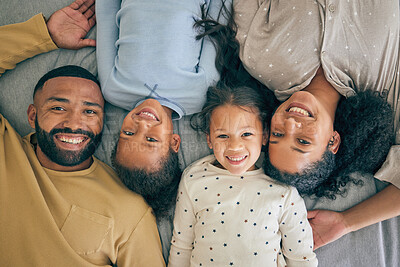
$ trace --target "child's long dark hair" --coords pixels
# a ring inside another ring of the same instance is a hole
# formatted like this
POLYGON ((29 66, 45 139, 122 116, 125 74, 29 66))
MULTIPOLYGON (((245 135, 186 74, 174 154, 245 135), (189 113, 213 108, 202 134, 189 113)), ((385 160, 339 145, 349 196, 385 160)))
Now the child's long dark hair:
POLYGON ((274 107, 273 100, 260 93, 259 91, 253 88, 245 86, 229 86, 222 81, 220 81, 214 86, 209 87, 207 92, 205 105, 204 104, 201 112, 194 114, 191 118, 191 125, 194 130, 209 134, 211 116, 213 111, 219 106, 228 105, 247 107, 255 109, 258 114, 260 120, 263 124, 263 130, 269 129, 269 125, 274 107))
POLYGON ((224 0, 222 0, 220 5, 222 5, 217 18, 211 18, 204 7, 202 9, 202 15, 201 20, 196 20, 194 26, 200 32, 195 39, 210 38, 217 52, 215 63, 217 69, 220 75, 220 80, 228 86, 232 87, 242 85, 258 89, 269 97, 273 99, 275 104, 278 103, 273 93, 264 85, 249 74, 244 67, 239 57, 240 46, 236 38, 237 26, 234 20, 234 12, 232 6, 226 6, 224 0), (221 23, 218 21, 226 21, 225 23, 221 23))
POLYGON ((217 69, 221 76, 221 79, 224 80, 227 85, 235 84, 252 78, 251 77, 244 68, 239 56, 239 52, 240 46, 235 37, 236 35, 237 27, 233 17, 233 8, 229 8, 225 5, 225 1, 222 1, 222 6, 217 18, 210 18, 203 6, 202 11, 202 16, 201 20, 197 20, 194 25, 201 33, 195 38, 198 40, 205 38, 210 38, 217 52, 215 64, 217 69), (222 20, 226 20, 226 25, 219 22, 217 22, 222 20))
POLYGON ((192 116, 191 121, 191 125, 193 129, 208 134, 211 114, 216 107, 226 104, 256 108, 260 115, 264 130, 269 129, 270 122, 273 112, 279 103, 274 94, 264 85, 250 75, 245 69, 239 57, 239 50, 240 46, 236 38, 236 24, 233 18, 233 9, 230 5, 228 8, 223 0, 221 8, 217 18, 210 18, 203 6, 201 20, 195 21, 194 27, 198 29, 201 33, 196 37, 198 40, 204 38, 210 38, 214 45, 217 53, 215 63, 217 69, 220 75, 220 80, 216 85, 209 88, 207 94, 206 101, 201 112, 192 116), (217 22, 226 19, 226 24, 217 22))

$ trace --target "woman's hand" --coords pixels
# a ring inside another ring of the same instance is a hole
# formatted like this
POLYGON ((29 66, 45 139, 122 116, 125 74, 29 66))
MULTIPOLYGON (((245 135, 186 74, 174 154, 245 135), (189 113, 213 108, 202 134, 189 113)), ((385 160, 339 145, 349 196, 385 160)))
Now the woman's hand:
POLYGON ((327 210, 313 210, 308 212, 307 216, 313 231, 314 246, 314 250, 338 239, 349 232, 348 228, 345 222, 344 217, 340 212, 336 212, 327 210))

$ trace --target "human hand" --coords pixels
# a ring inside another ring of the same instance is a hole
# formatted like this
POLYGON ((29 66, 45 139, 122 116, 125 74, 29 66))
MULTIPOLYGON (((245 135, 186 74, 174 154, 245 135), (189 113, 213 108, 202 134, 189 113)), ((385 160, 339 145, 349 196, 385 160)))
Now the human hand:
POLYGON ((47 23, 47 27, 51 37, 54 42, 59 48, 74 49, 78 49, 89 46, 96 46, 96 41, 92 39, 84 39, 88 32, 96 24, 95 11, 95 0, 76 0, 68 6, 54 12, 50 17, 47 23))
POLYGON ((339 212, 330 211, 326 210, 315 210, 311 211, 308 211, 307 216, 313 231, 314 246, 314 250, 338 239, 349 232, 348 228, 345 222, 343 214, 339 212))

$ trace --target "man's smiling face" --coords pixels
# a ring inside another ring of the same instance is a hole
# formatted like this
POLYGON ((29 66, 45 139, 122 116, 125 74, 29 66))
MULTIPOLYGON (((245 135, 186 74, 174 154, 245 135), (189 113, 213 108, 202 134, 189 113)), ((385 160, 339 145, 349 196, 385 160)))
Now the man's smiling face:
POLYGON ((41 89, 37 91, 34 97, 34 104, 29 106, 28 111, 29 124, 37 131, 38 146, 36 152, 39 160, 44 167, 57 170, 79 170, 90 166, 92 156, 96 147, 100 141, 103 124, 103 115, 104 101, 100 89, 96 83, 87 79, 75 77, 58 77, 47 80, 41 89))

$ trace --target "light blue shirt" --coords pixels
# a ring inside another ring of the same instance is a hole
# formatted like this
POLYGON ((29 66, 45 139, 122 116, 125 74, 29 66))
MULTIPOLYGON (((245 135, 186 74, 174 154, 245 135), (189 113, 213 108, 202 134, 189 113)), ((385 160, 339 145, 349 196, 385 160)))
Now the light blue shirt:
POLYGON ((180 118, 200 111, 204 103, 207 89, 220 78, 215 67, 215 48, 208 38, 200 40, 195 40, 198 30, 193 27, 195 20, 201 17, 201 5, 206 4, 206 9, 210 8, 210 0, 146 0, 101 0, 96 2, 97 32, 97 54, 99 78, 105 99, 112 104, 129 110, 149 98, 157 99, 160 103, 174 111, 173 118, 180 118))

